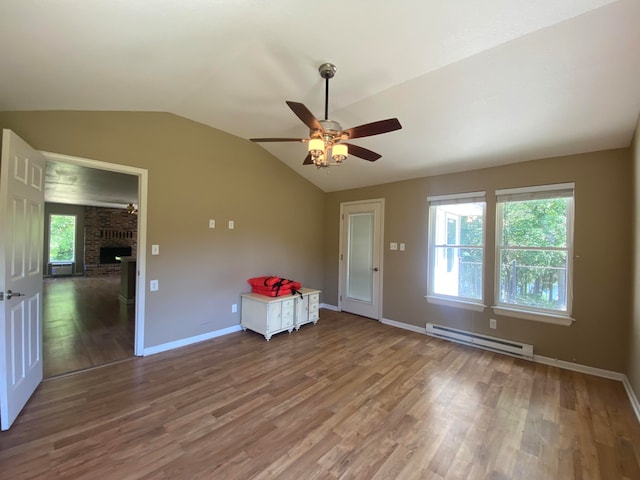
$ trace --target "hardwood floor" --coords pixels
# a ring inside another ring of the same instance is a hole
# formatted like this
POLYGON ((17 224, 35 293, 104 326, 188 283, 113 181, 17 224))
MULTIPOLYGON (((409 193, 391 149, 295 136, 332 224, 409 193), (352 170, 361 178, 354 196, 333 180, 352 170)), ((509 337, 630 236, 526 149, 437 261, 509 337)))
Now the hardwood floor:
POLYGON ((134 305, 126 305, 117 300, 120 289, 120 275, 99 277, 61 277, 44 279, 43 300, 43 354, 45 378, 133 357, 135 310, 134 305))
POLYGON ((640 427, 621 383, 466 347, 347 314, 322 310, 319 324, 303 326, 299 332, 277 334, 269 342, 252 332, 239 332, 188 347, 44 381, 9 432, 0 433, 0 477, 14 480, 38 478, 109 479, 410 479, 640 479, 640 427))

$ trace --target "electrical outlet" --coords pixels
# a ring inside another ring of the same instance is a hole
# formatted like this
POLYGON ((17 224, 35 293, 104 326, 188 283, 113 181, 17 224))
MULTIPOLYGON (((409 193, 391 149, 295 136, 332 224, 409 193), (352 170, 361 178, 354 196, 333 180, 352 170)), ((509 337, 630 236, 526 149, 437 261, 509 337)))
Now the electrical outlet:
POLYGON ((497 320, 492 318, 491 320, 490 318, 490 328, 492 329, 496 329, 497 327, 497 320))
POLYGON ((159 284, 158 280, 151 280, 150 283, 150 291, 158 291, 159 289, 159 284))
POLYGON ((228 224, 228 228, 230 229, 234 229, 235 228, 235 224, 233 220, 229 220, 228 224))
POLYGON ((210 219, 209 222, 209 227, 210 229, 214 229, 215 227, 215 221, 214 219, 210 219))
POLYGON ((394 250, 394 251, 398 249, 398 244, 395 242, 391 242, 390 245, 390 250, 394 250))
POLYGON ((237 313, 237 304, 232 304, 232 305, 231 309, 232 313, 237 313))
POLYGON ((399 250, 401 251, 405 251, 405 243, 400 243, 399 246, 399 250))

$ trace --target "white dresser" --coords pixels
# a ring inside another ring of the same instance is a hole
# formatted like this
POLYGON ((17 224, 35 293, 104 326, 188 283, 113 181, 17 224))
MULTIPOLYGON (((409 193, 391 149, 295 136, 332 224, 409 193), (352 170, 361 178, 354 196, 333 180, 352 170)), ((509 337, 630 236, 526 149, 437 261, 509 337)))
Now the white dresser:
POLYGON ((299 330, 302 325, 309 323, 316 323, 319 319, 319 300, 320 290, 301 288, 302 298, 296 295, 296 312, 294 320, 295 330, 299 330))
POLYGON ((301 294, 274 297, 270 297, 253 293, 246 293, 241 295, 241 326, 244 330, 249 329, 264 335, 266 340, 270 340, 272 335, 286 330, 290 333, 294 328, 299 329, 301 325, 312 322, 317 323, 319 316, 319 290, 301 288, 301 294))

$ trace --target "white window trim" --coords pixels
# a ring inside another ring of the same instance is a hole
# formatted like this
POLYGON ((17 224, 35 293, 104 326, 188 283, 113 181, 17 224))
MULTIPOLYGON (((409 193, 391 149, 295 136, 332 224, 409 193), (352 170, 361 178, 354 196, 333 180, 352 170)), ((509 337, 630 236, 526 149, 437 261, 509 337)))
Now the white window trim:
POLYGON ((58 265, 75 264, 76 260, 77 252, 77 246, 76 242, 77 238, 78 216, 79 215, 67 213, 59 213, 55 212, 49 214, 48 222, 47 229, 48 227, 47 240, 47 248, 48 264, 53 265, 58 265), (61 260, 51 261, 51 221, 54 216, 74 217, 74 231, 73 254, 73 258, 70 260, 61 260))
POLYGON ((458 299, 453 297, 438 296, 430 295, 425 296, 428 303, 439 305, 452 307, 481 312, 488 307, 482 303, 470 302, 472 301, 458 299))
POLYGON ((523 319, 567 326, 571 325, 575 320, 571 315, 573 302, 573 274, 575 203, 575 183, 554 184, 496 190, 496 224, 495 255, 494 293, 496 305, 492 307, 496 314, 523 319), (573 193, 569 204, 570 214, 567 219, 567 276, 566 295, 567 311, 542 311, 523 305, 507 304, 499 302, 500 282, 500 250, 502 239, 503 222, 499 219, 503 218, 503 207, 504 201, 500 201, 497 197, 508 195, 520 195, 530 193, 559 191, 572 189, 573 193))
POLYGON ((541 313, 528 310, 524 310, 502 306, 492 306, 493 311, 497 315, 522 319, 564 326, 570 326, 576 320, 570 316, 558 315, 547 313, 541 313))
POLYGON ((484 303, 485 291, 486 245, 486 191, 480 191, 476 192, 467 192, 463 193, 431 196, 427 196, 429 217, 428 228, 428 245, 427 284, 428 293, 425 297, 429 303, 454 307, 477 311, 482 311, 487 307, 484 303), (462 203, 471 203, 474 202, 484 202, 483 215, 483 243, 481 247, 483 253, 482 276, 482 294, 480 299, 474 299, 466 297, 454 297, 437 294, 433 292, 434 280, 432 267, 435 261, 435 244, 432 240, 432 233, 435 227, 435 216, 431 214, 431 207, 440 205, 462 203))

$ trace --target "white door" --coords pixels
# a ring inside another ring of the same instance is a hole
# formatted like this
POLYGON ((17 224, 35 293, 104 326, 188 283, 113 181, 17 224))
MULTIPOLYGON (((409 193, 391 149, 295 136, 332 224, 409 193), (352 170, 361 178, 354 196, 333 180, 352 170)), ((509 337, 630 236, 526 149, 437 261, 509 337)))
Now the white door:
POLYGON ((382 221, 384 201, 380 199, 361 202, 350 202, 341 204, 340 294, 339 309, 348 312, 380 320, 382 316, 381 300, 382 294, 382 221))
POLYGON ((0 170, 0 291, 2 295, 0 314, 0 429, 7 431, 43 378, 42 351, 42 264, 45 161, 42 155, 9 130, 3 130, 0 170))

